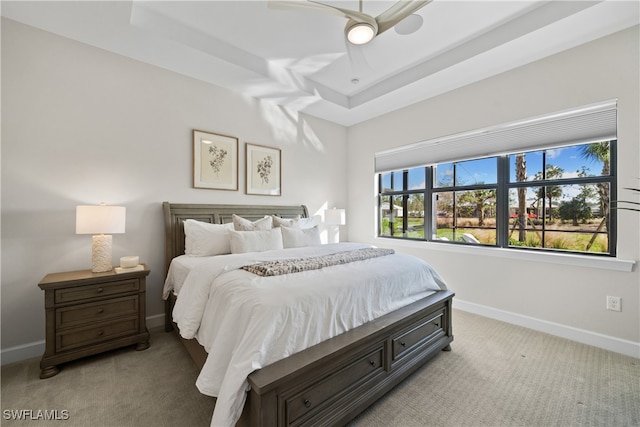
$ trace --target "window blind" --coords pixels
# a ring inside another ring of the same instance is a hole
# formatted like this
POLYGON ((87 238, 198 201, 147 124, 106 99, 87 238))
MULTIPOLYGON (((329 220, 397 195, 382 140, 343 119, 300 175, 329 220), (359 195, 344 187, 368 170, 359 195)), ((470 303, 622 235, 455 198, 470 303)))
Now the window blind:
POLYGON ((617 135, 617 100, 610 100, 600 103, 587 105, 582 107, 477 130, 425 141, 375 153, 375 169, 377 173, 423 166, 445 162, 497 155, 504 153, 526 151, 566 145, 615 139, 617 135))

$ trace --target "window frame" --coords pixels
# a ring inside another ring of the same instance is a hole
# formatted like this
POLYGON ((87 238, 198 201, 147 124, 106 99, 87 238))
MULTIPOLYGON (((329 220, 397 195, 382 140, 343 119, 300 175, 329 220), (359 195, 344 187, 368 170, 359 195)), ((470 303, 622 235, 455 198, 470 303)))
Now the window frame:
MULTIPOLYGON (((393 235, 394 227, 392 224, 390 227, 391 236, 384 236, 380 234, 382 227, 382 218, 381 211, 382 209, 383 197, 390 197, 389 202, 389 209, 393 206, 394 197, 399 196, 403 197, 402 207, 404 212, 408 212, 408 200, 411 195, 416 194, 426 195, 426 188, 428 188, 428 177, 425 176, 425 188, 411 190, 408 188, 409 184, 409 170, 418 168, 409 168, 399 171, 390 171, 391 175, 390 190, 385 192, 378 191, 378 219, 377 223, 378 237, 398 237, 393 235), (401 172, 403 175, 403 190, 393 190, 394 186, 395 174, 401 172)), ((384 173, 378 173, 378 189, 383 189, 383 179, 384 173)), ((408 230, 408 216, 403 214, 403 230, 408 230)), ((425 201, 425 213, 424 224, 425 230, 427 229, 426 206, 426 198, 425 201)), ((421 241, 425 239, 402 237, 404 239, 421 241)), ((390 222, 395 225, 395 220, 390 222)))
POLYGON ((420 167, 410 167, 377 174, 378 191, 377 230, 376 234, 378 238, 407 240, 439 244, 466 245, 518 251, 570 254, 613 258, 617 257, 617 211, 613 206, 613 201, 617 200, 617 138, 608 139, 609 145, 609 176, 602 175, 515 182, 510 182, 510 156, 525 152, 544 151, 562 147, 587 145, 595 141, 589 141, 553 147, 548 146, 538 149, 518 150, 498 155, 475 157, 443 162, 420 167), (596 185, 600 183, 608 183, 610 187, 609 192, 609 220, 607 236, 608 240, 608 252, 593 252, 541 247, 513 246, 509 245, 509 191, 513 189, 539 187, 578 185, 596 185), (444 192, 452 192, 496 188, 496 244, 477 244, 458 241, 446 241, 437 239, 435 223, 437 215, 433 205, 435 195, 444 192), (466 161, 496 157, 497 183, 489 184, 456 185, 440 187, 435 187, 434 166, 450 163, 455 164, 466 161), (407 202, 409 195, 422 193, 424 198, 424 238, 405 237, 408 219, 407 202), (382 199, 389 195, 390 208, 395 197, 403 197, 403 224, 401 233, 395 233, 392 226, 389 236, 382 234, 382 199), (408 190, 408 170, 424 168, 425 178, 425 189, 408 190), (393 184, 390 191, 384 191, 382 181, 384 173, 392 173, 392 177, 401 171, 404 176, 403 190, 393 190, 393 184))

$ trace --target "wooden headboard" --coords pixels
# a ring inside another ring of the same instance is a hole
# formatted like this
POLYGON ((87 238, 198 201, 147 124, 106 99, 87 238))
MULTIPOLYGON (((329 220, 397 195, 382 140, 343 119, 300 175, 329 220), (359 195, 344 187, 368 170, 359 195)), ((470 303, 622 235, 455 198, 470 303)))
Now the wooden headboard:
POLYGON ((184 254, 185 246, 185 239, 183 222, 187 219, 194 219, 200 221, 217 224, 232 222, 232 215, 235 214, 253 221, 260 219, 267 215, 273 215, 285 218, 292 218, 298 216, 308 218, 308 211, 305 205, 287 206, 252 205, 194 204, 179 204, 163 202, 163 208, 165 228, 165 276, 167 273, 171 260, 177 256, 184 254))

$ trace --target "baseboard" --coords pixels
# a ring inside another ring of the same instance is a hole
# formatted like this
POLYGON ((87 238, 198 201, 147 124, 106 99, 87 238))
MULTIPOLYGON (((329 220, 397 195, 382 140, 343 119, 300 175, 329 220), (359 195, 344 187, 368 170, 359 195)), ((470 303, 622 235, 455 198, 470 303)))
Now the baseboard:
MULTIPOLYGON (((0 361, 1 365, 4 365, 36 357, 41 357, 45 349, 45 340, 35 342, 0 350, 0 361)), ((164 322, 165 314, 158 314, 146 318, 146 324, 148 329, 164 326, 164 322)))
MULTIPOLYGON (((535 330, 622 354, 640 359, 640 343, 629 341, 568 326, 546 321, 514 313, 460 300, 454 298, 453 303, 454 308, 535 330)), ((36 357, 41 357, 45 348, 45 340, 0 350, 0 363, 4 365, 36 357)), ((147 329, 164 326, 164 313, 147 317, 147 329)))
POLYGON ((164 327, 165 319, 165 314, 163 313, 164 314, 160 314, 147 317, 146 320, 147 329, 150 329, 162 326, 163 327, 164 327))
POLYGON ((0 350, 0 361, 1 365, 4 365, 36 357, 41 357, 45 349, 45 340, 34 342, 5 349, 0 350))
MULTIPOLYGON (((568 326, 498 309, 482 305, 459 300, 454 298, 453 304, 453 308, 513 324, 585 344, 633 357, 640 358, 640 343, 634 342, 568 326)), ((454 337, 455 335, 455 324, 454 326, 454 337)))

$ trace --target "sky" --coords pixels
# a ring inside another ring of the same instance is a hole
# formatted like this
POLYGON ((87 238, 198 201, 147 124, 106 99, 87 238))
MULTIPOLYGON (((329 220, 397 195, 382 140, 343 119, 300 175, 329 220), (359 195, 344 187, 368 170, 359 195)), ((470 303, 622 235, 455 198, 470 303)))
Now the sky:
MULTIPOLYGON (((575 178, 583 166, 587 168, 590 175, 600 175, 602 168, 602 162, 589 160, 583 157, 578 146, 572 146, 546 150, 547 163, 563 169, 562 178, 575 178)), ((487 158, 457 163, 457 184, 496 183, 496 158, 487 158)), ((525 153, 527 176, 527 180, 532 181, 537 173, 542 171, 543 160, 542 151, 525 153)), ((424 188, 425 183, 424 174, 421 168, 410 170, 409 177, 409 189, 415 189, 424 188)), ((453 169, 452 163, 438 165, 438 180, 442 182, 451 179, 453 169)), ((511 156, 510 163, 510 179, 515 182, 515 156, 511 156)))
MULTIPOLYGON (((563 169, 562 178, 573 178, 578 176, 578 172, 586 168, 588 175, 600 175, 602 170, 602 162, 585 158, 581 152, 580 146, 563 147, 529 152, 525 153, 527 181, 533 181, 536 174, 541 172, 543 168, 543 151, 546 151, 546 163, 563 169)), ((457 163, 456 170, 457 175, 456 180, 457 185, 468 185, 485 183, 490 184, 497 182, 497 162, 496 157, 461 162, 457 163)), ((420 189, 425 187, 424 168, 416 168, 409 171, 409 189, 420 189)), ((436 181, 450 185, 453 173, 453 163, 438 164, 436 181)), ((570 187, 564 187, 563 198, 575 197, 580 191, 580 187, 575 185, 570 187)), ((515 182, 515 155, 510 155, 509 173, 511 182, 515 182)), ((383 174, 383 186, 387 189, 390 185, 389 174, 383 174)), ((402 182, 395 182, 395 190, 402 190, 402 182)))

